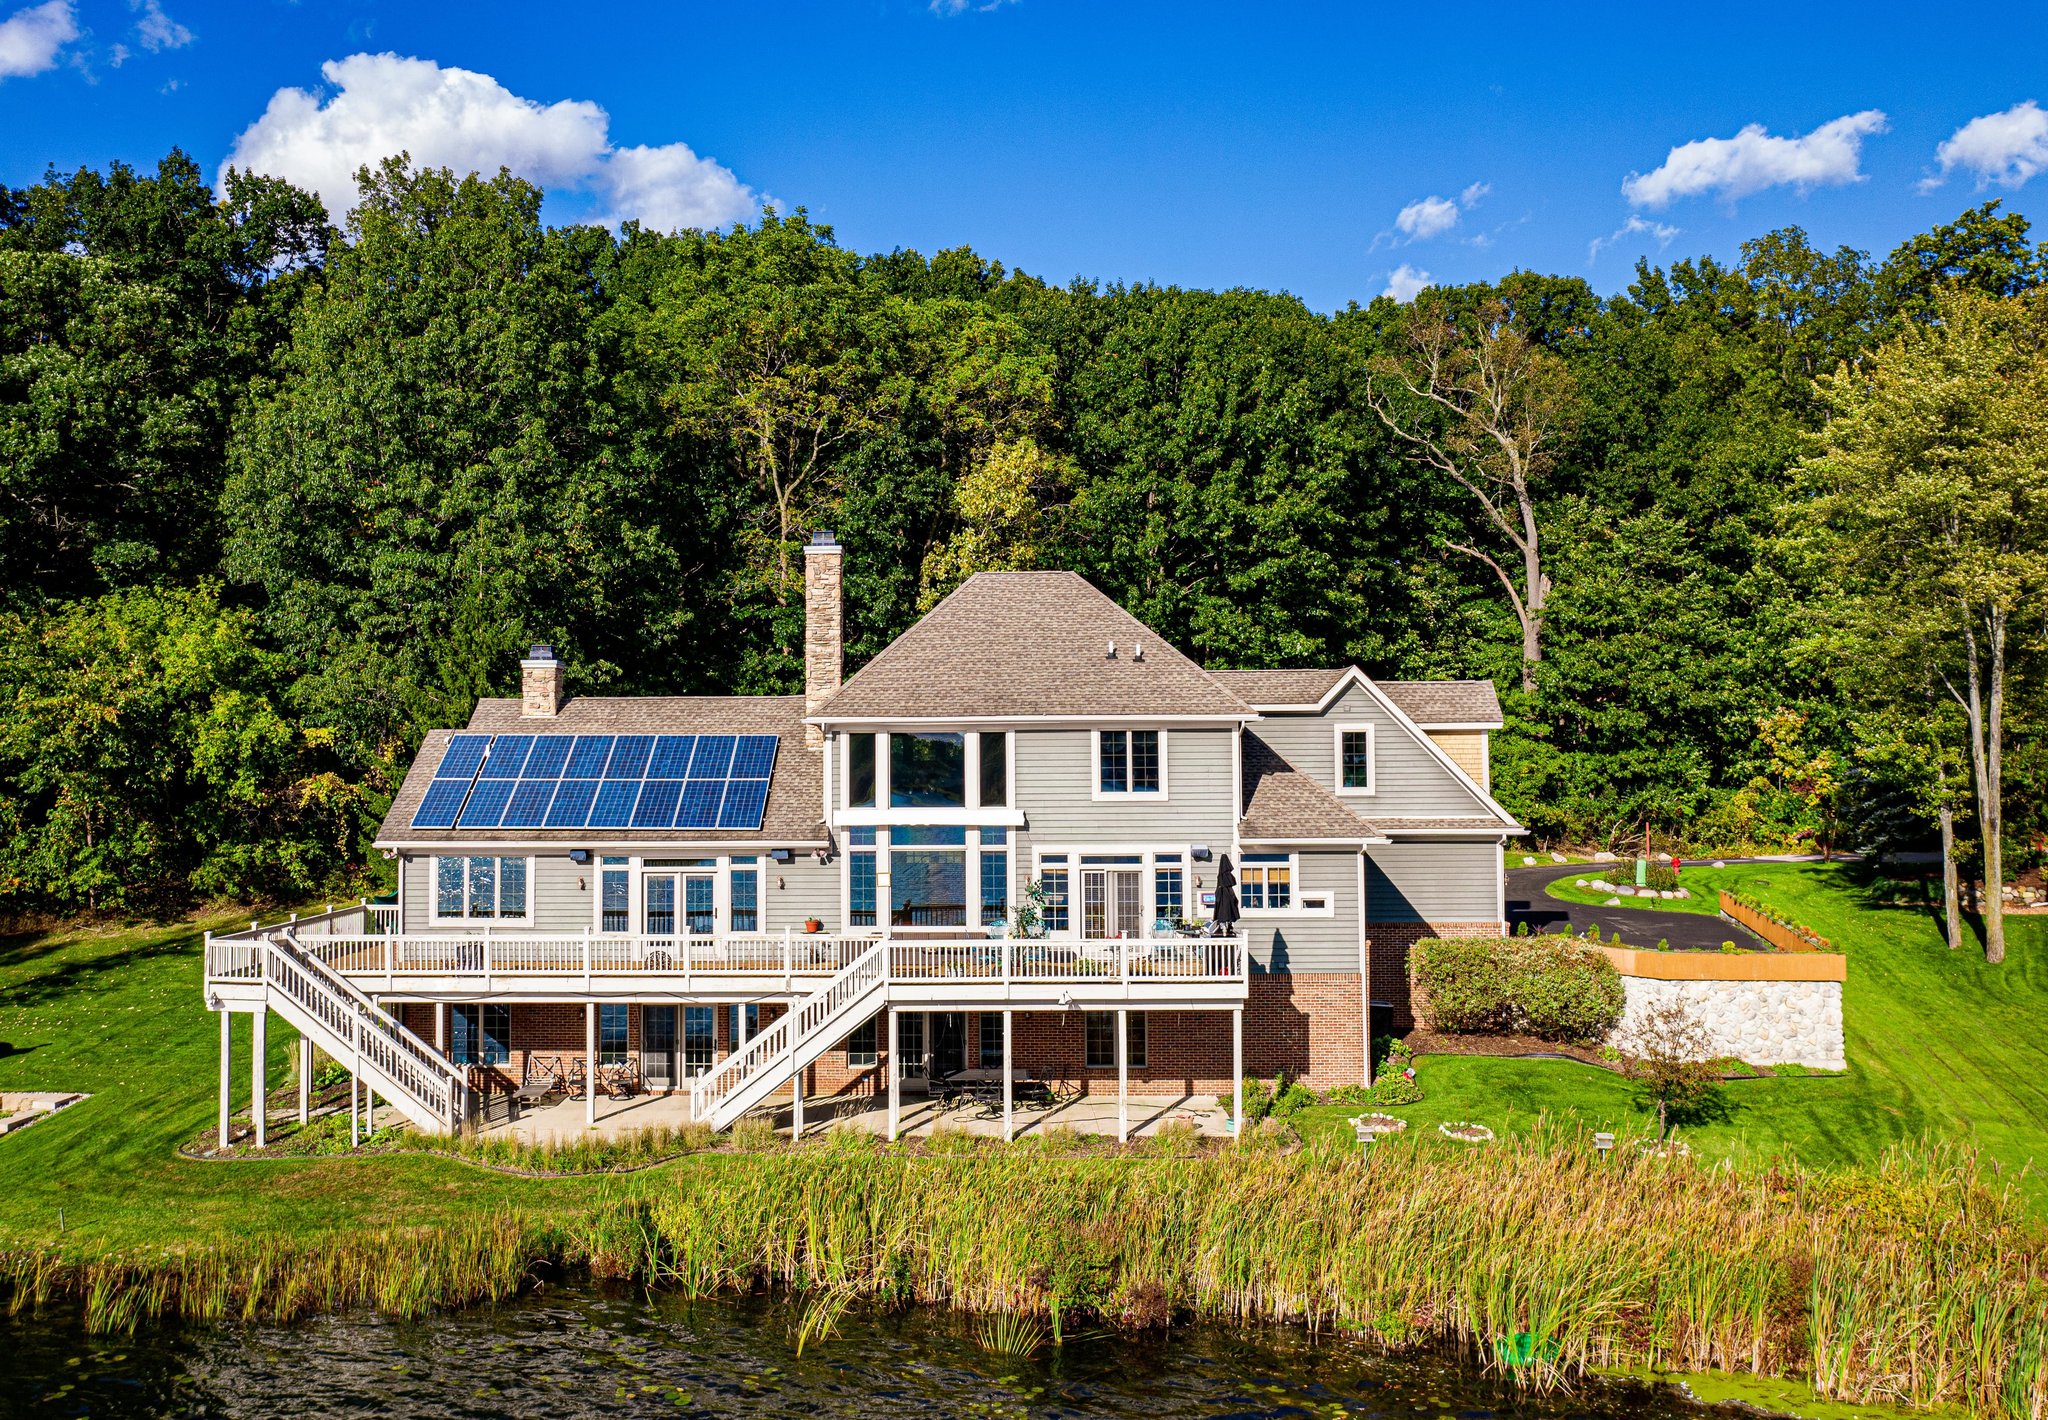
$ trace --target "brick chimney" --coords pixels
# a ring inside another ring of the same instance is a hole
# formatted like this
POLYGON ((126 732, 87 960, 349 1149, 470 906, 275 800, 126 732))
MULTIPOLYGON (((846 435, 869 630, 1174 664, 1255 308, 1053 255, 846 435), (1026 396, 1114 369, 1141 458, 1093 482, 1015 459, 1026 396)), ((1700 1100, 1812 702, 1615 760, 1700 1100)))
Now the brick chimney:
POLYGON ((530 647, 528 655, 521 661, 522 679, 522 717, 553 718, 558 713, 563 697, 563 666, 556 658, 551 646, 538 644, 530 647))
MULTIPOLYGON (((843 671, 842 548, 831 531, 814 532, 805 550, 805 715, 813 714, 840 687, 843 671)), ((816 726, 806 726, 806 745, 814 750, 823 747, 823 732, 816 726)))

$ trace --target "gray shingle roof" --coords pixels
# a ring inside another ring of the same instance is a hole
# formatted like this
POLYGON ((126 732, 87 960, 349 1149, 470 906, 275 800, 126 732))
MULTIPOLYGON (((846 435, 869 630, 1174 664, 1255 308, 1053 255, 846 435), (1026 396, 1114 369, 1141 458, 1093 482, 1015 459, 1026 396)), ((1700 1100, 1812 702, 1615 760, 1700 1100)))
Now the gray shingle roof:
POLYGON ((1494 683, 1489 680, 1411 681, 1382 681, 1374 682, 1400 710, 1419 726, 1446 725, 1501 725, 1502 715, 1494 683))
MULTIPOLYGON (((1472 724, 1500 725, 1502 716, 1494 684, 1487 680, 1408 681, 1377 680, 1373 683, 1405 714, 1419 725, 1472 724)), ((1319 703, 1347 672, 1345 668, 1316 669, 1226 670, 1211 671, 1211 676, 1251 704, 1261 706, 1312 706, 1319 703)))
POLYGON ((1042 572, 978 572, 852 676, 824 705, 819 714, 831 720, 945 717, 965 719, 1016 716, 1134 717, 1250 717, 1249 708, 1242 699, 1076 573, 1042 572), (1105 656, 1111 640, 1118 650, 1115 660, 1105 656), (1133 654, 1142 645, 1142 662, 1133 654))
POLYGON ((742 840, 794 845, 823 844, 827 835, 820 818, 823 793, 821 755, 805 748, 802 696, 684 696, 612 698, 580 697, 569 699, 553 719, 523 718, 519 699, 488 699, 478 702, 467 732, 580 734, 745 733, 778 735, 780 742, 760 831, 651 829, 412 829, 410 820, 455 731, 430 731, 387 815, 376 842, 382 845, 430 842, 556 842, 579 845, 597 842, 707 842, 742 840))
POLYGON ((1298 770, 1256 735, 1247 731, 1243 739, 1243 769, 1247 807, 1239 825, 1239 838, 1253 843, 1332 839, 1354 842, 1380 836, 1375 825, 1363 819, 1318 780, 1298 770))
POLYGON ((1296 706, 1317 704, 1345 673, 1344 668, 1330 669, 1219 670, 1210 672, 1213 677, 1252 705, 1296 706))
POLYGON ((1382 817, 1374 820, 1378 827, 1390 833, 1459 829, 1498 829, 1504 832, 1517 833, 1527 831, 1511 821, 1487 815, 1472 816, 1404 817, 1382 817))

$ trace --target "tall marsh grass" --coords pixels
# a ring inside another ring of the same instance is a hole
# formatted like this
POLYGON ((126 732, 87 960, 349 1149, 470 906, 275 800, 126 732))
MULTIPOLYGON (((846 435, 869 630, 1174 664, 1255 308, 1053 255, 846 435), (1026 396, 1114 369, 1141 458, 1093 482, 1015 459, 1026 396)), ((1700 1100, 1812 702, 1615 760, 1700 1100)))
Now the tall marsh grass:
POLYGON ((1827 1400, 1960 1405, 1981 1414, 2048 1418, 2048 1241, 1955 1150, 1892 1154, 1878 1170, 1844 1174, 1732 1169, 1619 1149, 1605 1162, 1577 1136, 1542 1131, 1475 1151, 1403 1146, 1060 1157, 1034 1148, 909 1154, 853 1137, 766 1155, 723 1154, 675 1167, 560 1228, 512 1216, 462 1226, 302 1245, 238 1243, 160 1257, 61 1262, 39 1253, 0 1254, 0 1278, 15 1308, 79 1299, 91 1326, 115 1330, 155 1316, 288 1317, 355 1306, 410 1313, 511 1295, 538 1264, 568 1264, 693 1295, 771 1288, 804 1297, 813 1335, 826 1335, 846 1304, 932 1305, 1041 1323, 1055 1340, 1080 1320, 1141 1327, 1184 1318, 1286 1322, 1375 1335, 1391 1347, 1451 1343, 1486 1365, 1515 1348, 1540 1359, 1515 1374, 1545 1386, 1597 1365, 1805 1376, 1827 1400))

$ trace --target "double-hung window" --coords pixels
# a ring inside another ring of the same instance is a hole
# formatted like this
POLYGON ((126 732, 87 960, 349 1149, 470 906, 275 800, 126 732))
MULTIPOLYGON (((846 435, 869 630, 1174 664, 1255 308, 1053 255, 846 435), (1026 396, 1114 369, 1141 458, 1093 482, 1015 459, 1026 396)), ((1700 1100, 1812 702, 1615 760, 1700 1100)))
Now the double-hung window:
POLYGON ((607 856, 602 858, 600 869, 600 931, 626 933, 630 927, 631 900, 629 858, 622 856, 607 856))
POLYGON ((1102 730, 1096 734, 1096 797, 1164 796, 1166 783, 1165 734, 1159 730, 1102 730))
POLYGON ((754 932, 759 930, 759 889, 760 879, 757 856, 736 856, 731 859, 730 880, 730 918, 733 932, 754 932))
POLYGON ((874 1017, 856 1027, 845 1039, 843 1043, 847 1066, 852 1067, 872 1067, 877 1063, 879 1031, 878 1027, 879 1017, 874 1017))
POLYGON ((872 827, 855 826, 847 830, 848 848, 848 924, 852 927, 872 927, 877 925, 877 867, 876 830, 872 827))
POLYGON ((1156 923, 1175 924, 1185 917, 1185 900, 1183 871, 1180 854, 1160 854, 1155 859, 1154 882, 1154 915, 1156 923))
POLYGON ((977 1063, 980 1068, 987 1070, 1004 1068, 1005 1056, 1003 1029, 1004 1018, 1002 1012, 984 1012, 979 1014, 978 1027, 978 1048, 977 1063))
POLYGON ((601 1065, 616 1065, 625 1063, 628 1056, 629 1030, 629 1008, 626 1004, 606 1003, 599 1005, 598 1038, 598 1060, 601 1065))
POLYGON ((1008 910, 1008 872, 1007 829, 1000 827, 988 827, 981 830, 980 872, 980 925, 987 926, 1006 921, 1008 910))
POLYGON ((1290 910, 1293 906, 1294 873, 1292 856, 1283 854, 1245 854, 1240 865, 1238 892, 1241 908, 1247 912, 1290 910))
POLYGON ((1041 861, 1040 882, 1044 899, 1042 930, 1048 935, 1065 935, 1070 929, 1070 881, 1066 855, 1046 855, 1041 861))
POLYGON ((443 919, 502 920, 522 922, 528 918, 528 859, 521 857, 470 856, 436 858, 435 917, 443 919))
POLYGON ((499 1064, 509 1061, 510 1016, 508 1005, 457 1005, 450 1007, 448 1016, 449 1058, 455 1064, 499 1064))
POLYGON ((1375 730, 1371 724, 1340 724, 1334 727, 1337 786, 1340 793, 1368 795, 1376 793, 1375 730))

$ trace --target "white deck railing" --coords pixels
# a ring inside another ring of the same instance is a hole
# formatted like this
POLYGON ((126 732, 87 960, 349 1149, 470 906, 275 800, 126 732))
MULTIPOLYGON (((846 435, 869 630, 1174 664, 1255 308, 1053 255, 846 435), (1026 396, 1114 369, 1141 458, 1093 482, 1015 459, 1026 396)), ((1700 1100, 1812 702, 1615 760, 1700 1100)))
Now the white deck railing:
MULTIPOLYGON (((1169 936, 1098 940, 1059 938, 938 938, 796 933, 700 935, 549 934, 495 926, 464 932, 402 933, 380 930, 397 909, 357 903, 286 923, 300 949, 342 977, 382 977, 390 988, 408 979, 468 977, 484 988, 500 977, 551 979, 657 977, 686 990, 697 978, 776 977, 817 981, 836 975, 879 943, 887 942, 890 981, 908 984, 969 983, 1225 983, 1248 980, 1249 962, 1244 937, 1169 936)), ((207 978, 226 981, 255 975, 255 941, 263 930, 214 935, 207 943, 207 978)))

